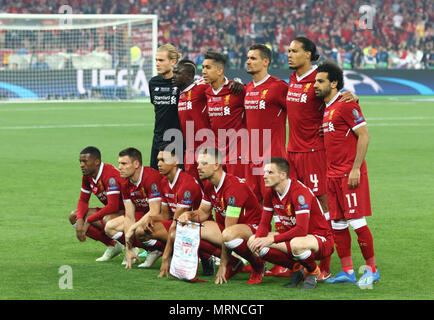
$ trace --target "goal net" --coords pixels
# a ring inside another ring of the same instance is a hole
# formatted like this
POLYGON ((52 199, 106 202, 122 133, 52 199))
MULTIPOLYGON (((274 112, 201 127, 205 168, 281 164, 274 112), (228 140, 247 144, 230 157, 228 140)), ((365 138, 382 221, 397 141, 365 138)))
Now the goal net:
POLYGON ((156 15, 124 15, 52 14, 0 14, 0 100, 68 100, 81 99, 92 100, 123 99, 134 100, 149 97, 148 80, 156 74, 155 59, 158 37, 156 15))

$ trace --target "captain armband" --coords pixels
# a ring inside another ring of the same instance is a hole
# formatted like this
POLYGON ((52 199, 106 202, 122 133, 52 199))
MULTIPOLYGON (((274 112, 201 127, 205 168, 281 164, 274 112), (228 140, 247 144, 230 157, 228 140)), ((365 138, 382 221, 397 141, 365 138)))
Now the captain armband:
POLYGON ((227 206, 226 211, 226 216, 228 217, 239 218, 239 217, 241 213, 241 207, 227 206))

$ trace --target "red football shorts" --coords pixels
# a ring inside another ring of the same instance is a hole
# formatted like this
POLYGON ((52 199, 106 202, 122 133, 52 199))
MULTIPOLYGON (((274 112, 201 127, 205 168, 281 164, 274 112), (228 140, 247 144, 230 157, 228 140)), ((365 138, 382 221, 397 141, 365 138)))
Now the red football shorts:
POLYGON ((263 180, 263 175, 252 175, 252 171, 256 166, 251 163, 245 164, 232 164, 228 163, 223 165, 224 170, 228 173, 238 177, 244 179, 259 201, 263 201, 263 195, 265 195, 265 186, 263 180))
MULTIPOLYGON (((333 235, 331 232, 329 235, 323 236, 313 234, 313 235, 316 239, 318 243, 318 250, 315 254, 315 260, 321 260, 327 257, 331 256, 331 255, 334 251, 334 240, 333 235)), ((292 255, 292 250, 290 245, 290 241, 285 241, 285 243, 289 255, 292 255)))
POLYGON ((314 235, 316 234, 312 235, 317 239, 319 248, 317 252, 315 254, 315 260, 321 260, 327 257, 331 256, 334 251, 334 240, 333 235, 331 232, 330 234, 324 237, 325 236, 314 235))
POLYGON ((144 212, 140 211, 135 211, 135 220, 136 222, 140 220, 145 214, 144 212))
MULTIPOLYGON (((258 228, 258 225, 256 224, 246 224, 251 230, 253 234, 255 234, 258 228)), ((219 228, 222 233, 225 228, 225 226, 221 224, 217 223, 219 228)))
POLYGON ((173 222, 173 220, 162 220, 164 221, 160 221, 163 225, 165 227, 166 231, 170 231, 169 230, 173 222))
POLYGON ((368 178, 367 174, 361 174, 360 183, 355 189, 350 189, 348 185, 348 177, 336 178, 327 178, 327 198, 329 211, 331 220, 336 220, 344 218, 348 220, 362 217, 371 216, 371 208, 369 186, 368 178))
POLYGON ((317 197, 326 193, 326 159, 325 150, 319 150, 321 151, 309 152, 287 152, 287 157, 290 167, 290 178, 293 179, 299 180, 313 192, 317 197))
POLYGON ((249 171, 247 177, 246 176, 246 181, 248 185, 252 190, 260 203, 263 200, 265 196, 266 190, 263 177, 263 165, 262 163, 257 165, 253 163, 250 163, 249 167, 249 171))
POLYGON ((240 178, 246 178, 247 175, 249 171, 249 164, 245 164, 237 163, 236 164, 226 163, 227 164, 223 164, 223 167, 226 172, 240 178))

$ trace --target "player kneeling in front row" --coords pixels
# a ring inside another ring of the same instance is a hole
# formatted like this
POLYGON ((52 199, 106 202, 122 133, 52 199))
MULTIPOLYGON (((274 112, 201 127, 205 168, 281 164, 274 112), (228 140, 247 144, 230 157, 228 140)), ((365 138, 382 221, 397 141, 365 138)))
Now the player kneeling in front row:
POLYGON ((121 178, 116 168, 109 164, 102 163, 100 151, 96 147, 90 146, 85 148, 81 151, 79 160, 81 169, 83 176, 80 196, 76 210, 72 211, 69 217, 70 223, 75 227, 78 240, 83 243, 86 239, 86 236, 95 240, 101 242, 107 246, 105 253, 95 261, 101 262, 109 260, 120 254, 123 250, 123 245, 107 236, 104 232, 105 224, 109 221, 124 214, 124 208, 120 194, 120 182, 121 178), (89 208, 89 202, 92 192, 105 207, 100 208, 89 208))
POLYGON ((149 267, 161 255, 164 248, 164 242, 159 240, 166 240, 167 234, 166 230, 163 230, 163 235, 159 236, 157 232, 162 229, 149 227, 152 221, 151 216, 155 221, 168 220, 163 218, 158 219, 161 209, 161 175, 155 170, 149 167, 142 166, 142 156, 140 151, 134 148, 128 148, 121 151, 118 158, 120 175, 123 178, 121 186, 121 192, 125 208, 125 215, 112 220, 107 223, 105 230, 107 235, 126 244, 126 268, 131 268, 134 260, 139 260, 136 249, 140 247, 149 251, 144 267, 149 267), (158 237, 159 239, 152 238, 146 242, 140 236, 144 234, 146 230, 152 236, 158 237))
MULTIPOLYGON (((166 245, 163 254, 159 277, 168 276, 169 267, 173 249, 174 237, 176 233, 176 219, 184 212, 198 209, 200 205, 202 197, 202 191, 199 183, 193 176, 186 172, 182 171, 179 167, 179 161, 174 149, 170 150, 167 146, 161 146, 157 159, 160 174, 164 176, 161 182, 162 204, 161 210, 163 215, 172 217, 170 220, 162 222, 166 228, 169 227, 168 232, 170 236, 167 237, 166 245)), ((203 268, 203 275, 208 276, 214 275, 214 261, 212 256, 208 252, 204 252, 200 247, 199 252, 203 268)))
MULTIPOLYGON (((215 148, 205 148, 199 151, 198 162, 198 169, 199 177, 203 181, 204 193, 199 209, 194 211, 183 213, 178 220, 183 223, 190 221, 208 223, 212 229, 214 236, 208 240, 215 244, 222 241, 221 248, 220 265, 216 277, 215 283, 220 284, 224 283, 242 269, 244 263, 230 254, 232 250, 252 264, 252 272, 248 284, 254 284, 261 283, 265 268, 265 262, 253 254, 247 247, 247 241, 255 232, 260 219, 262 209, 256 197, 244 180, 225 172, 222 167, 222 156, 219 150, 215 148), (212 209, 215 209, 216 223, 207 220, 212 213, 212 209), (218 231, 221 231, 221 240, 218 231)), ((207 232, 207 228, 202 228, 202 240, 207 232)))
POLYGON ((302 282, 301 289, 311 289, 315 288, 320 271, 315 261, 323 259, 329 256, 333 253, 334 242, 332 232, 323 214, 322 208, 312 191, 297 180, 289 179, 289 164, 285 158, 275 157, 266 163, 264 170, 264 180, 267 190, 264 200, 262 217, 256 234, 250 237, 248 244, 251 251, 265 260, 293 270, 289 283, 284 287, 296 287, 302 282), (276 232, 269 232, 270 224, 273 214, 278 216, 282 227, 276 232))

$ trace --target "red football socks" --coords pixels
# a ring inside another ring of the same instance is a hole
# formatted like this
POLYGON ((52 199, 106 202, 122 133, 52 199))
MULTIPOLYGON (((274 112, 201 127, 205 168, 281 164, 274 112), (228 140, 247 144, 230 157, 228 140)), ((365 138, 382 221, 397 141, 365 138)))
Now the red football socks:
POLYGON ((269 248, 268 252, 263 256, 263 259, 277 265, 288 268, 288 269, 292 270, 293 267, 295 263, 295 261, 290 258, 287 254, 279 250, 273 248, 269 248))
POLYGON ((204 251, 216 257, 220 257, 221 255, 221 249, 215 246, 211 243, 205 240, 200 240, 200 243, 199 250, 204 251))
POLYGON ((249 261, 252 266, 255 270, 259 272, 264 267, 264 263, 262 259, 253 254, 250 250, 247 245, 247 241, 243 240, 240 244, 233 249, 236 253, 248 261, 249 261))
POLYGON ((90 224, 87 232, 86 235, 91 238, 97 241, 99 241, 103 243, 107 246, 115 246, 116 244, 116 242, 112 239, 110 238, 101 230, 90 224))
POLYGON ((349 229, 345 228, 340 230, 333 230, 334 240, 335 240, 336 250, 341 262, 342 268, 345 272, 349 273, 349 271, 353 270, 352 258, 351 253, 351 235, 349 229))
POLYGON ((330 272, 330 264, 331 256, 329 256, 325 258, 321 260, 320 259, 319 267, 321 271, 330 272))
POLYGON ((366 265, 370 267, 375 274, 376 270, 376 267, 374 253, 373 238, 369 228, 366 224, 365 226, 359 228, 355 230, 356 235, 357 233, 359 246, 366 263, 366 265))

